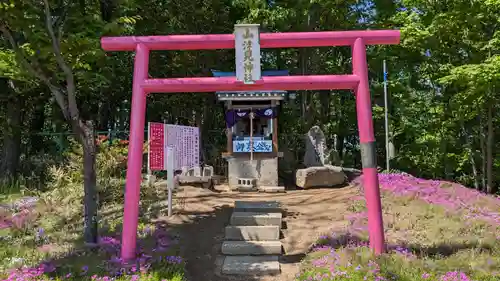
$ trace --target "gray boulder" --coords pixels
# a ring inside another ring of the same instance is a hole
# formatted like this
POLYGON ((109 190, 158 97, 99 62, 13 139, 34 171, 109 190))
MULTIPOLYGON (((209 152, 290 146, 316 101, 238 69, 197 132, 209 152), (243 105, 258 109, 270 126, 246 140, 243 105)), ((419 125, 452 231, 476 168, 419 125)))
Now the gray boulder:
POLYGON ((347 178, 343 171, 342 167, 333 166, 329 165, 314 167, 310 167, 303 169, 298 169, 296 172, 296 184, 297 186, 305 189, 313 187, 331 187, 340 185, 346 182, 347 178))

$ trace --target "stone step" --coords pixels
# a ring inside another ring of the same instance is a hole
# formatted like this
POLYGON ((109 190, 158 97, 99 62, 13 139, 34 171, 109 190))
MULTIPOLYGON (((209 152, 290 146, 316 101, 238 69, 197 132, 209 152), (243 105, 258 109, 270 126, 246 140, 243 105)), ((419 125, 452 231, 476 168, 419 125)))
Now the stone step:
POLYGON ((230 224, 234 226, 256 226, 275 225, 281 227, 282 219, 282 213, 270 213, 248 212, 233 212, 230 220, 230 224))
POLYGON ((235 201, 235 212, 257 212, 272 213, 277 212, 281 213, 281 206, 279 202, 273 201, 235 201))
POLYGON ((226 255, 280 255, 282 252, 282 245, 280 241, 224 241, 222 245, 222 253, 226 255))
POLYGON ((225 237, 227 240, 248 241, 275 241, 279 240, 280 232, 280 226, 227 226, 225 229, 225 237))
POLYGON ((275 275, 280 274, 280 267, 279 260, 278 256, 226 256, 223 263, 222 270, 222 274, 233 275, 275 275))
POLYGON ((285 187, 283 186, 259 186, 258 189, 259 192, 272 193, 284 193, 285 191, 285 187))
POLYGON ((234 190, 242 192, 256 192, 259 190, 256 187, 252 186, 236 186, 236 188, 234 190))

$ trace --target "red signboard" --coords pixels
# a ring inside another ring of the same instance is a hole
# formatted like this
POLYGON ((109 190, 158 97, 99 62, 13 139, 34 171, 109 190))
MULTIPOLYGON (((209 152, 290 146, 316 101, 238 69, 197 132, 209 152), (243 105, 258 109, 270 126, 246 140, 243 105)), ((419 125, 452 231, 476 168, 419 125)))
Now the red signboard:
POLYGON ((149 171, 159 171, 166 170, 165 165, 165 157, 164 153, 165 147, 165 124, 161 123, 156 123, 150 122, 148 130, 149 136, 149 149, 148 153, 149 163, 149 171))

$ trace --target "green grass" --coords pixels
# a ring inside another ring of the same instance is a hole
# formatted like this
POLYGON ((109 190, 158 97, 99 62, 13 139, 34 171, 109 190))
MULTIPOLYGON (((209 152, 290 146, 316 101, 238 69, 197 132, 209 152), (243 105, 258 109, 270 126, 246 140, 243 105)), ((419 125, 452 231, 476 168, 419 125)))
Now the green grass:
POLYGON ((8 203, 21 198, 22 197, 28 195, 26 190, 23 185, 21 181, 16 181, 10 182, 3 180, 5 181, 0 181, 0 204, 8 203))
MULTIPOLYGON (((110 250, 105 247, 89 248, 84 246, 81 235, 83 230, 82 205, 74 198, 63 196, 59 199, 61 194, 52 192, 44 194, 34 209, 30 213, 19 227, 14 226, 9 228, 0 230, 0 279, 4 280, 12 269, 23 267, 37 267, 44 261, 50 261, 50 265, 55 267, 54 271, 30 279, 28 272, 19 275, 26 280, 107 280, 113 276, 115 268, 110 261, 119 256, 119 246, 110 250), (43 235, 40 235, 40 229, 43 229, 43 235)), ((165 256, 178 256, 179 252, 178 246, 172 242, 168 249, 156 252, 154 250, 158 241, 152 234, 157 227, 149 222, 150 212, 146 211, 140 219, 139 231, 139 239, 145 253, 152 256, 143 262, 150 267, 146 272, 136 272, 129 268, 131 274, 113 280, 123 280, 180 281, 184 280, 184 265, 171 262, 165 262, 165 256)), ((121 228, 123 207, 118 203, 109 203, 101 207, 99 225, 101 237, 111 237, 120 238, 119 232, 121 228)), ((158 200, 158 196, 150 196, 151 200, 145 195, 142 209, 148 210, 151 203, 158 200)), ((3 200, 14 200, 22 196, 13 194, 3 200)), ((158 190, 144 190, 143 192, 158 192, 158 190)), ((13 213, 3 215, 13 215, 13 213)))
MULTIPOLYGON (((458 281, 470 280, 485 281, 500 280, 500 239, 500 230, 498 226, 477 220, 465 220, 463 214, 447 211, 441 207, 425 203, 413 197, 397 197, 384 192, 383 202, 384 221, 389 250, 386 254, 378 256, 373 255, 366 243, 367 236, 367 219, 365 214, 355 216, 349 229, 336 230, 318 241, 318 247, 309 254, 303 262, 301 273, 297 276, 297 280, 390 280, 413 281, 427 280, 458 281), (342 234, 349 234, 349 238, 345 238, 342 234), (459 277, 462 273, 468 277, 459 277)), ((355 213, 366 212, 363 201, 354 201, 348 210, 355 213)))

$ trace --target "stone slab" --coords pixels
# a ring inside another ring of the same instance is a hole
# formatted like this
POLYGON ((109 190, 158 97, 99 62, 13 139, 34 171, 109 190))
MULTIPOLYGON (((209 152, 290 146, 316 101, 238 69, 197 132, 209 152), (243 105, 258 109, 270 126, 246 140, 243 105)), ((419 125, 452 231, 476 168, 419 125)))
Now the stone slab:
POLYGON ((222 268, 222 273, 229 275, 275 275, 280 274, 280 265, 278 260, 278 256, 226 256, 222 268))
POLYGON ((297 186, 305 189, 315 187, 333 187, 338 186, 344 183, 347 179, 347 178, 341 167, 339 167, 328 165, 317 167, 311 167, 303 169, 298 169, 296 172, 296 184, 297 186))
POLYGON ((235 212, 263 212, 267 213, 274 212, 281 212, 281 206, 279 202, 273 201, 235 201, 235 212))
POLYGON ((230 224, 234 226, 256 226, 275 225, 281 227, 282 221, 282 213, 271 213, 249 212, 233 212, 230 219, 230 224))
POLYGON ((282 252, 282 245, 280 241, 224 241, 222 245, 222 253, 226 255, 280 255, 282 252))
POLYGON ((180 184, 184 184, 188 185, 189 184, 204 183, 208 182, 213 178, 209 176, 188 176, 182 175, 177 177, 180 184))
POLYGON ((225 229, 225 237, 227 240, 248 241, 275 241, 279 240, 280 228, 279 226, 227 226, 225 229))
POLYGON ((255 192, 259 190, 256 187, 252 186, 244 186, 240 185, 242 186, 236 186, 236 188, 234 190, 242 192, 255 192))
POLYGON ((283 186, 259 186, 258 189, 258 191, 268 193, 284 193, 285 191, 285 187, 283 186))

